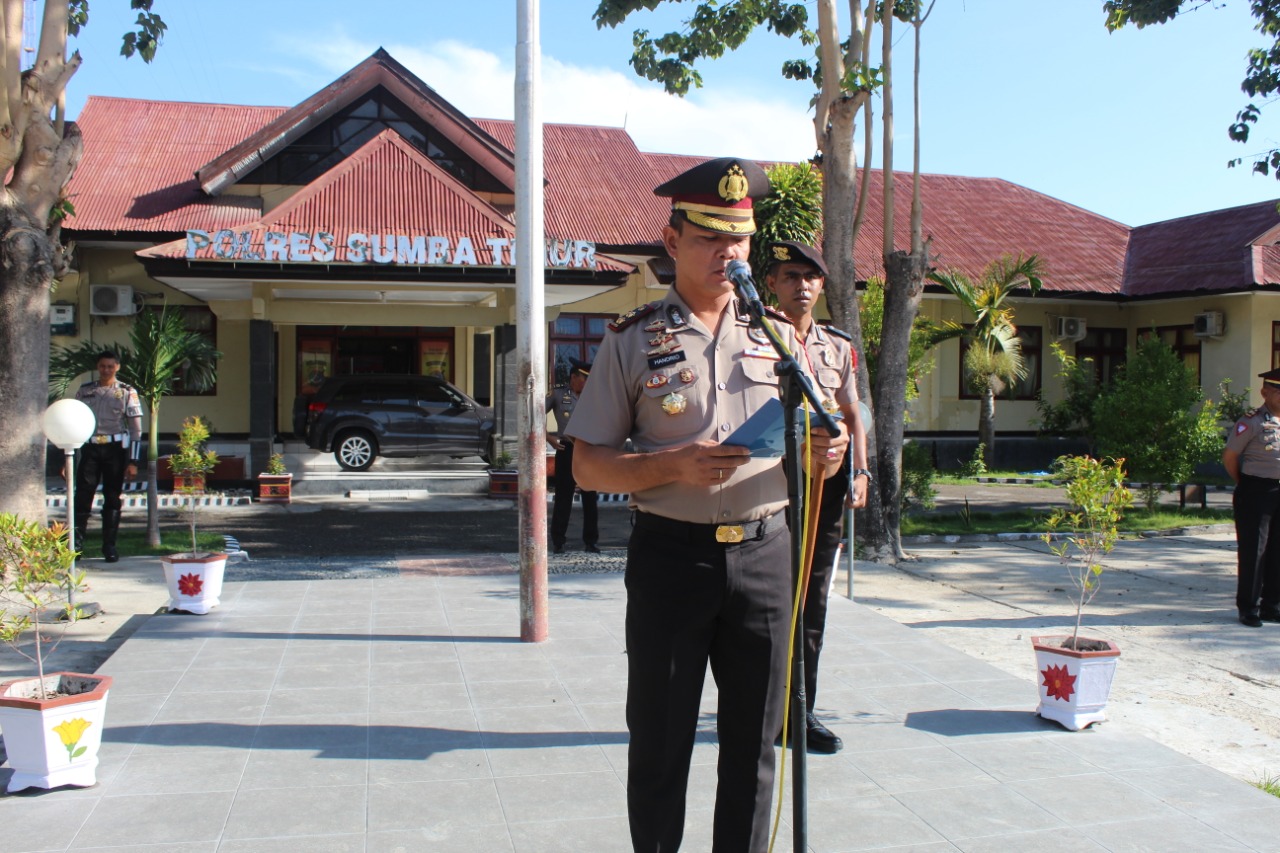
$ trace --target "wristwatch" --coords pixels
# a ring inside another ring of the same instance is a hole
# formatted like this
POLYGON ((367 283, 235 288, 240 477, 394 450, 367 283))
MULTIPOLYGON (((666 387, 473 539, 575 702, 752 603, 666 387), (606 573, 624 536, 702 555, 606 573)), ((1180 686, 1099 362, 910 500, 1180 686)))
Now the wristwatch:
POLYGON ((865 468, 857 468, 853 470, 853 477, 855 478, 860 475, 866 476, 869 483, 873 481, 873 477, 871 471, 865 468))

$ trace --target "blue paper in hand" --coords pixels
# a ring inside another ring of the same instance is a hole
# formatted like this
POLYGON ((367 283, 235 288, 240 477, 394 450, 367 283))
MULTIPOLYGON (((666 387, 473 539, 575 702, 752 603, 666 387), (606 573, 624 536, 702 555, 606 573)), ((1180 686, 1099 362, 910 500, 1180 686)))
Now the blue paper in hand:
POLYGON ((749 447, 750 457, 765 458, 773 458, 782 457, 785 452, 785 410, 779 399, 773 397, 763 405, 722 443, 729 445, 749 447))

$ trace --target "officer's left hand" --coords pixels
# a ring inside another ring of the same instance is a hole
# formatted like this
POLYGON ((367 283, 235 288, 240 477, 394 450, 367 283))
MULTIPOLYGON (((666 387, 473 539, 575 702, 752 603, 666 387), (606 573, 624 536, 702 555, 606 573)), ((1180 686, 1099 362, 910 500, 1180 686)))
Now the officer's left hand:
POLYGON ((135 463, 130 463, 126 466, 125 475, 126 479, 134 479, 137 477, 138 467, 135 463))
POLYGON ((849 492, 846 497, 846 508, 859 509, 864 508, 867 504, 867 496, 869 481, 866 475, 857 475, 852 481, 849 492))
POLYGON ((817 428, 811 429, 807 460, 807 470, 822 470, 824 478, 832 476, 841 466, 849 441, 847 428, 842 420, 837 420, 836 424, 839 430, 839 436, 830 436, 823 430, 817 428))

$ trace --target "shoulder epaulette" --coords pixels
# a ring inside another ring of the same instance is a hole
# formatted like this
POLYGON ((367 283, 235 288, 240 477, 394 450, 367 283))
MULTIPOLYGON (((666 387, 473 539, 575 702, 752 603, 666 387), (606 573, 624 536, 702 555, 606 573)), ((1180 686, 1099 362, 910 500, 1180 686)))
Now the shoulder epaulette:
POLYGON ((619 316, 613 321, 608 324, 608 328, 614 332, 622 331, 637 321, 655 312, 661 305, 663 301, 659 300, 635 308, 619 316))
POLYGON ((781 311, 771 306, 766 305, 764 308, 765 314, 769 316, 772 319, 792 325, 792 321, 791 318, 781 311))
POLYGON ((827 324, 823 326, 824 331, 851 342, 852 336, 850 333, 832 325, 827 324))

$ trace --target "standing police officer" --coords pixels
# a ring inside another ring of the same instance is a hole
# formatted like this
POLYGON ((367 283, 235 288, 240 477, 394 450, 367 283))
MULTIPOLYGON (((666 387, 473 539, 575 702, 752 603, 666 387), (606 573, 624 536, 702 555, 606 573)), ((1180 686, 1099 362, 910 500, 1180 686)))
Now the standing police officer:
MULTIPOLYGON (((567 388, 554 389, 546 401, 546 410, 553 411, 558 431, 547 439, 556 450, 555 463, 555 494, 551 530, 551 541, 554 553, 563 553, 577 483, 572 472, 573 440, 564 435, 590 372, 592 364, 570 357, 571 371, 567 388)), ((583 538, 586 552, 599 554, 597 512, 598 492, 583 490, 582 495, 583 517, 583 538)))
MULTIPOLYGON (((682 838, 689 767, 708 661, 720 692, 716 723, 719 745, 718 785, 713 830, 713 851, 753 853, 766 850, 775 758, 773 742, 783 720, 790 614, 790 547, 784 516, 788 492, 779 459, 750 458, 746 448, 719 443, 767 401, 778 398, 777 356, 762 330, 753 328, 724 271, 730 260, 747 258, 754 223, 751 200, 768 192, 768 178, 754 162, 723 157, 695 167, 657 188, 655 194, 672 198, 672 215, 663 232, 663 244, 675 263, 675 281, 666 298, 631 311, 611 324, 568 432, 575 440, 575 475, 584 488, 629 493, 635 515, 626 568, 628 681, 628 802, 633 848, 640 853, 677 850, 682 838), (629 437, 635 450, 621 450, 629 437)), ((839 467, 848 441, 842 430, 835 439, 815 430, 809 445, 810 469, 828 475, 839 467)), ((780 335, 793 352, 796 338, 783 317, 780 335)))
POLYGON ((117 541, 124 479, 135 479, 141 454, 142 409, 136 390, 116 378, 121 362, 114 351, 103 351, 97 358, 98 380, 84 383, 74 397, 89 406, 96 418, 95 433, 81 449, 77 470, 76 497, 74 511, 77 543, 83 542, 96 488, 101 481, 103 497, 102 520, 102 552, 106 562, 118 562, 117 541))
POLYGON ((1280 368, 1260 374, 1263 405, 1239 420, 1227 442, 1221 461, 1236 484, 1233 496, 1233 508, 1238 547, 1238 571, 1237 604, 1240 622, 1249 627, 1260 627, 1264 621, 1280 622, 1280 368))
POLYGON ((814 323, 812 311, 823 290, 827 270, 820 254, 812 247, 792 241, 771 242, 766 250, 767 265, 766 284, 777 297, 779 306, 791 321, 800 342, 800 355, 828 412, 840 412, 853 435, 853 477, 851 483, 848 466, 842 466, 837 473, 825 481, 818 516, 811 571, 803 610, 806 702, 806 741, 809 752, 832 754, 842 749, 843 741, 815 717, 818 663, 823 641, 828 594, 841 534, 841 527, 847 495, 856 509, 865 505, 870 473, 866 466, 866 436, 859 412, 855 372, 857 361, 847 332, 814 323))

